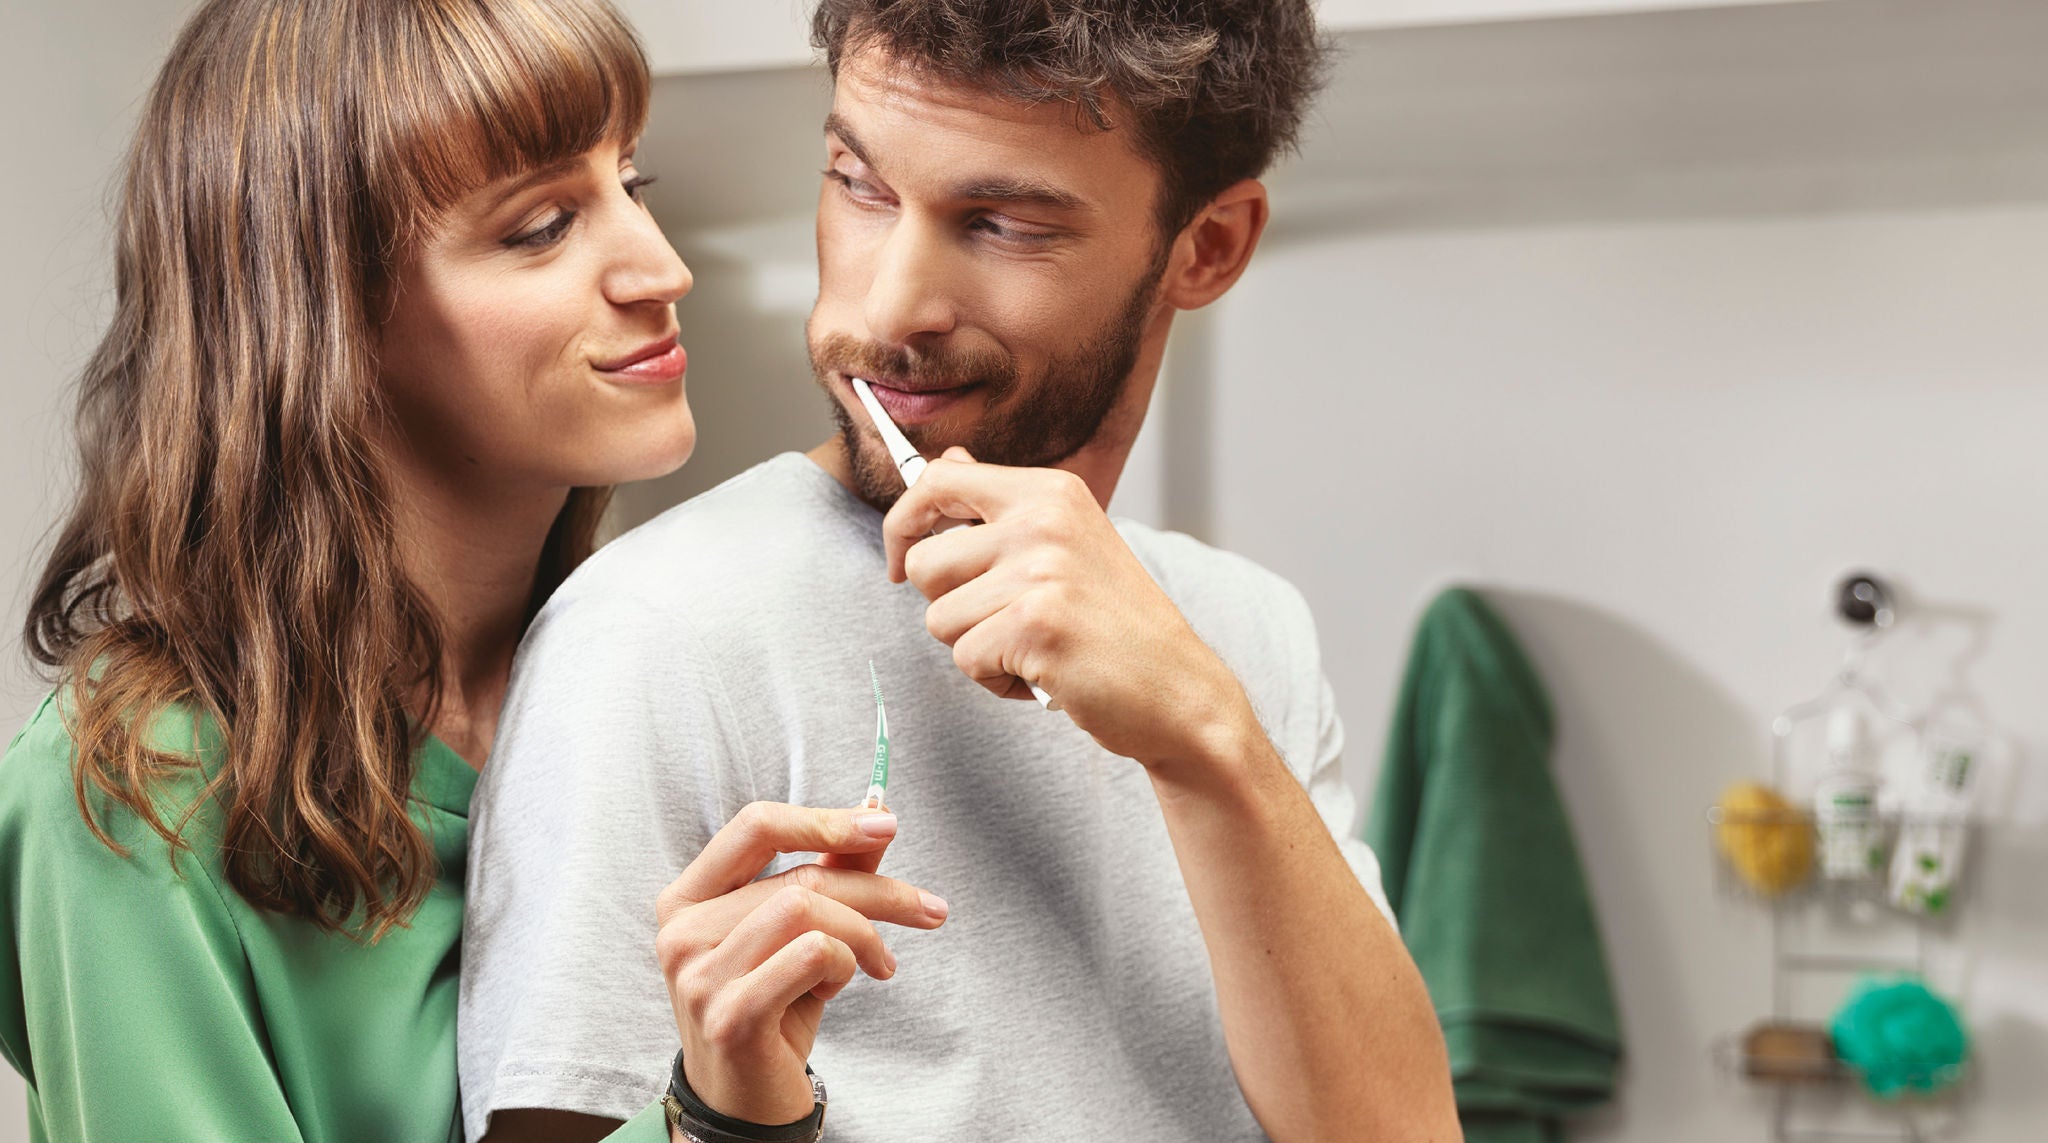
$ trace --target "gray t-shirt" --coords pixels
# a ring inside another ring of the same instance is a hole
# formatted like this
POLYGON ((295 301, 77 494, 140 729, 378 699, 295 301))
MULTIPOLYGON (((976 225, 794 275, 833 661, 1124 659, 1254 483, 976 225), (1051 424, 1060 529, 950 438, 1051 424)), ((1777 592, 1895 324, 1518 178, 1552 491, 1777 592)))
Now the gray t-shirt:
MULTIPOLYGON (((474 798, 458 1046, 466 1132, 475 1140, 497 1108, 546 1107, 627 1119, 661 1094, 679 1041, 655 951, 655 898, 735 812, 755 798, 828 807, 856 805, 867 789, 875 715, 867 663, 874 661, 888 705, 893 757, 889 799, 902 824, 881 870, 946 897, 952 914, 936 932, 883 928, 900 970, 886 983, 860 976, 828 1005, 811 1062, 831 1090, 830 1138, 840 1143, 1018 1139, 1255 1140, 1263 1137, 1234 1083, 1205 950, 1151 784, 1137 763, 1107 753, 1062 715, 993 696, 962 675, 924 626, 922 595, 886 579, 880 516, 802 454, 777 457, 618 539, 589 560, 548 602, 522 644, 494 749, 474 798)), ((1119 521, 1121 535, 1198 631, 1242 679, 1268 732, 1384 912, 1376 859, 1350 832, 1355 803, 1339 771, 1341 732, 1305 602, 1287 583, 1248 561, 1185 537, 1119 521)))

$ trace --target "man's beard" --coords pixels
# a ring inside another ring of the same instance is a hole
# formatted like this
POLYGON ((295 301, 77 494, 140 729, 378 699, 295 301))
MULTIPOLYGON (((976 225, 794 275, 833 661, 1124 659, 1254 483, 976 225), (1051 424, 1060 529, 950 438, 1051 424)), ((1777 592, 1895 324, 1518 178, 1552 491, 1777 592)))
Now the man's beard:
MULTIPOLYGON (((1004 408, 1006 400, 1020 388, 1016 361, 996 350, 940 350, 915 352, 861 341, 847 334, 830 334, 809 344, 812 368, 827 397, 847 454, 857 494, 885 512, 904 492, 902 480, 872 425, 856 420, 828 388, 833 372, 852 377, 886 377, 933 389, 978 385, 985 395, 984 415, 967 440, 957 441, 979 461, 1015 467, 1048 467, 1067 459, 1094 440, 1127 387, 1139 356, 1146 324, 1164 265, 1163 257, 1147 270, 1118 313, 1093 337, 1068 354, 1053 355, 1038 386, 1019 408, 1004 408)), ((937 450, 918 425, 903 429, 913 445, 929 455, 937 450)))

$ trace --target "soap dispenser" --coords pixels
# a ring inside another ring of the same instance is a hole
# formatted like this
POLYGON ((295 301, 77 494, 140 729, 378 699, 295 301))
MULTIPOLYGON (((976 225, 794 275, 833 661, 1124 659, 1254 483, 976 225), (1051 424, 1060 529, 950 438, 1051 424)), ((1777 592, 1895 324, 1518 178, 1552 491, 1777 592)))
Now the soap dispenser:
POLYGON ((1882 824, 1877 807, 1881 781, 1862 710, 1846 705, 1835 708, 1827 725, 1827 765, 1815 789, 1814 818, 1822 877, 1837 882, 1873 878, 1882 868, 1884 858, 1882 824))

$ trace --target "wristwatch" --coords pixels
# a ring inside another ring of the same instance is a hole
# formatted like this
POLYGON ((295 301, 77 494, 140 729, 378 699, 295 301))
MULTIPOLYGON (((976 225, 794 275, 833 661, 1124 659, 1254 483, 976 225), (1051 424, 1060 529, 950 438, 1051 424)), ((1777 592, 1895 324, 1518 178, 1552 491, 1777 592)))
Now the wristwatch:
POLYGON ((806 1074, 811 1083, 814 1105, 812 1112, 802 1119, 782 1125, 764 1125, 726 1116, 708 1107, 689 1086, 684 1072, 682 1052, 675 1055, 668 1091, 662 1100, 669 1126, 690 1143, 818 1143, 822 1138, 827 1096, 824 1082, 806 1065, 806 1074))

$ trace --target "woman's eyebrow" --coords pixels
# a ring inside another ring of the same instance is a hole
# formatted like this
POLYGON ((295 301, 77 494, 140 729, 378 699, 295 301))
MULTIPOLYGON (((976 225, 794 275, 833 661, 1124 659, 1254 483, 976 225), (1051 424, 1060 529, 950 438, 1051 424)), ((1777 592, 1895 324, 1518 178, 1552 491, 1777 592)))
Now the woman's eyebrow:
POLYGON ((505 186, 492 194, 484 213, 495 211, 516 195, 536 185, 557 179, 575 172, 585 164, 584 156, 575 155, 558 159, 527 171, 513 179, 505 186))

